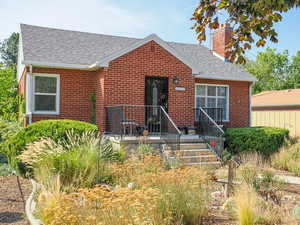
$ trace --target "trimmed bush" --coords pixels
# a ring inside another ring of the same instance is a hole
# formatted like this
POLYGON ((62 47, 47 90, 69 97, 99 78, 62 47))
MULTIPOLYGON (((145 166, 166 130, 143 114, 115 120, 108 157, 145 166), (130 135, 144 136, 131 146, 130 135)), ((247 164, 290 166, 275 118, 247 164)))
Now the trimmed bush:
POLYGON ((16 169, 18 169, 21 174, 24 172, 24 168, 16 157, 22 153, 27 144, 34 142, 42 138, 50 138, 56 142, 64 141, 67 139, 67 135, 66 130, 73 130, 73 133, 77 134, 81 134, 86 131, 97 131, 97 126, 89 123, 79 121, 67 120, 44 120, 42 121, 36 122, 21 130, 14 135, 10 137, 7 141, 8 151, 7 149, 6 155, 7 155, 11 165, 16 169))
POLYGON ((260 154, 267 159, 271 155, 279 150, 283 145, 288 137, 289 133, 287 129, 267 127, 252 127, 250 128, 230 128, 226 129, 225 136, 226 140, 225 141, 225 146, 229 152, 235 154, 239 153, 256 152, 260 154))

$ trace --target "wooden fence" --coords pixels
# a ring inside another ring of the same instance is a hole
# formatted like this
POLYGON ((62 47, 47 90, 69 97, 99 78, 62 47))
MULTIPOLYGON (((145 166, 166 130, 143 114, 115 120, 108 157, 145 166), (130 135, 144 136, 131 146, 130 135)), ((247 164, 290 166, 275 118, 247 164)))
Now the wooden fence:
POLYGON ((290 131, 290 135, 296 137, 300 137, 300 111, 294 110, 278 110, 270 111, 252 111, 252 126, 267 126, 285 128, 289 130, 290 131))

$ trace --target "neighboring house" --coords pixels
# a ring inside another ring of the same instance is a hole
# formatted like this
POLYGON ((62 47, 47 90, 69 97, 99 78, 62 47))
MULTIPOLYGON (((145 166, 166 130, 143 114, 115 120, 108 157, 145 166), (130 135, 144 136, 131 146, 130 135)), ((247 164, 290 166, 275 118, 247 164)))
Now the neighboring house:
POLYGON ((252 96, 252 126, 266 126, 279 127, 289 129, 291 135, 296 137, 300 137, 300 89, 288 89, 290 90, 270 91, 265 91, 258 94, 252 96))
MULTIPOLYGON (((213 35, 213 51, 199 44, 191 44, 168 42, 153 34, 141 39, 81 32, 48 28, 22 24, 21 29, 19 47, 18 69, 19 91, 25 97, 27 123, 48 119, 70 119, 91 122, 94 114, 98 126, 101 131, 112 131, 112 123, 123 121, 125 116, 127 124, 134 124, 133 117, 144 117, 158 132, 162 132, 163 128, 158 128, 153 118, 154 115, 167 118, 172 126, 193 126, 197 120, 195 111, 201 107, 209 112, 209 109, 222 109, 222 123, 228 127, 246 127, 250 125, 250 90, 255 78, 238 66, 228 62, 225 46, 229 39, 232 29, 227 25, 222 25, 213 35), (132 114, 129 121, 125 111, 126 106, 132 114), (90 99, 94 92, 95 102, 90 99), (156 105, 164 107, 156 109, 156 105)), ((213 113, 207 113, 212 117, 216 119, 213 113)))

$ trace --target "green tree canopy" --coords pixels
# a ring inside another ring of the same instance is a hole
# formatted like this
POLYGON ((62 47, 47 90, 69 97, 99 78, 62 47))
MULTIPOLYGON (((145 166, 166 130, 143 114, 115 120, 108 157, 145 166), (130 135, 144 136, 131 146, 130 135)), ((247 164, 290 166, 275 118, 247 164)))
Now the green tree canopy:
POLYGON ((17 82, 15 76, 15 71, 13 67, 4 67, 4 66, 0 64, 0 117, 6 120, 16 120, 18 117, 18 103, 19 101, 17 89, 17 82))
POLYGON ((198 6, 195 10, 192 19, 195 20, 194 29, 198 35, 198 41, 206 41, 206 28, 215 29, 219 28, 219 12, 225 12, 228 16, 226 22, 233 25, 233 36, 227 47, 230 54, 231 61, 243 64, 246 60, 244 55, 246 50, 251 48, 254 43, 259 47, 265 46, 267 40, 274 42, 278 42, 278 36, 277 32, 274 28, 274 24, 282 20, 282 13, 286 12, 292 8, 300 6, 300 0, 201 0, 198 6), (255 41, 255 34, 259 39, 255 41))
POLYGON ((300 88, 300 51, 297 52, 296 56, 292 57, 291 58, 287 50, 281 53, 277 53, 275 49, 267 48, 266 52, 262 52, 257 55, 256 60, 247 62, 245 66, 245 69, 257 78, 257 81, 253 87, 253 93, 255 94, 263 91, 270 90, 278 90, 287 89, 300 88))
POLYGON ((12 33, 12 35, 7 39, 6 39, 1 43, 0 44, 0 53, 4 64, 10 66, 16 66, 17 62, 18 50, 19 34, 17 33, 12 33))

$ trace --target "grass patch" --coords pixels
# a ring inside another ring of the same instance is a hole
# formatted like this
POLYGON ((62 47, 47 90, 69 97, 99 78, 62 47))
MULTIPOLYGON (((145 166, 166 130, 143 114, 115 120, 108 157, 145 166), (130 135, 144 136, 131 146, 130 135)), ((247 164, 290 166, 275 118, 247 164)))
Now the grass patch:
POLYGON ((291 172, 297 176, 300 176, 300 143, 298 143, 293 145, 285 147, 282 148, 279 153, 276 154, 272 159, 272 166, 277 169, 284 170, 291 172))

